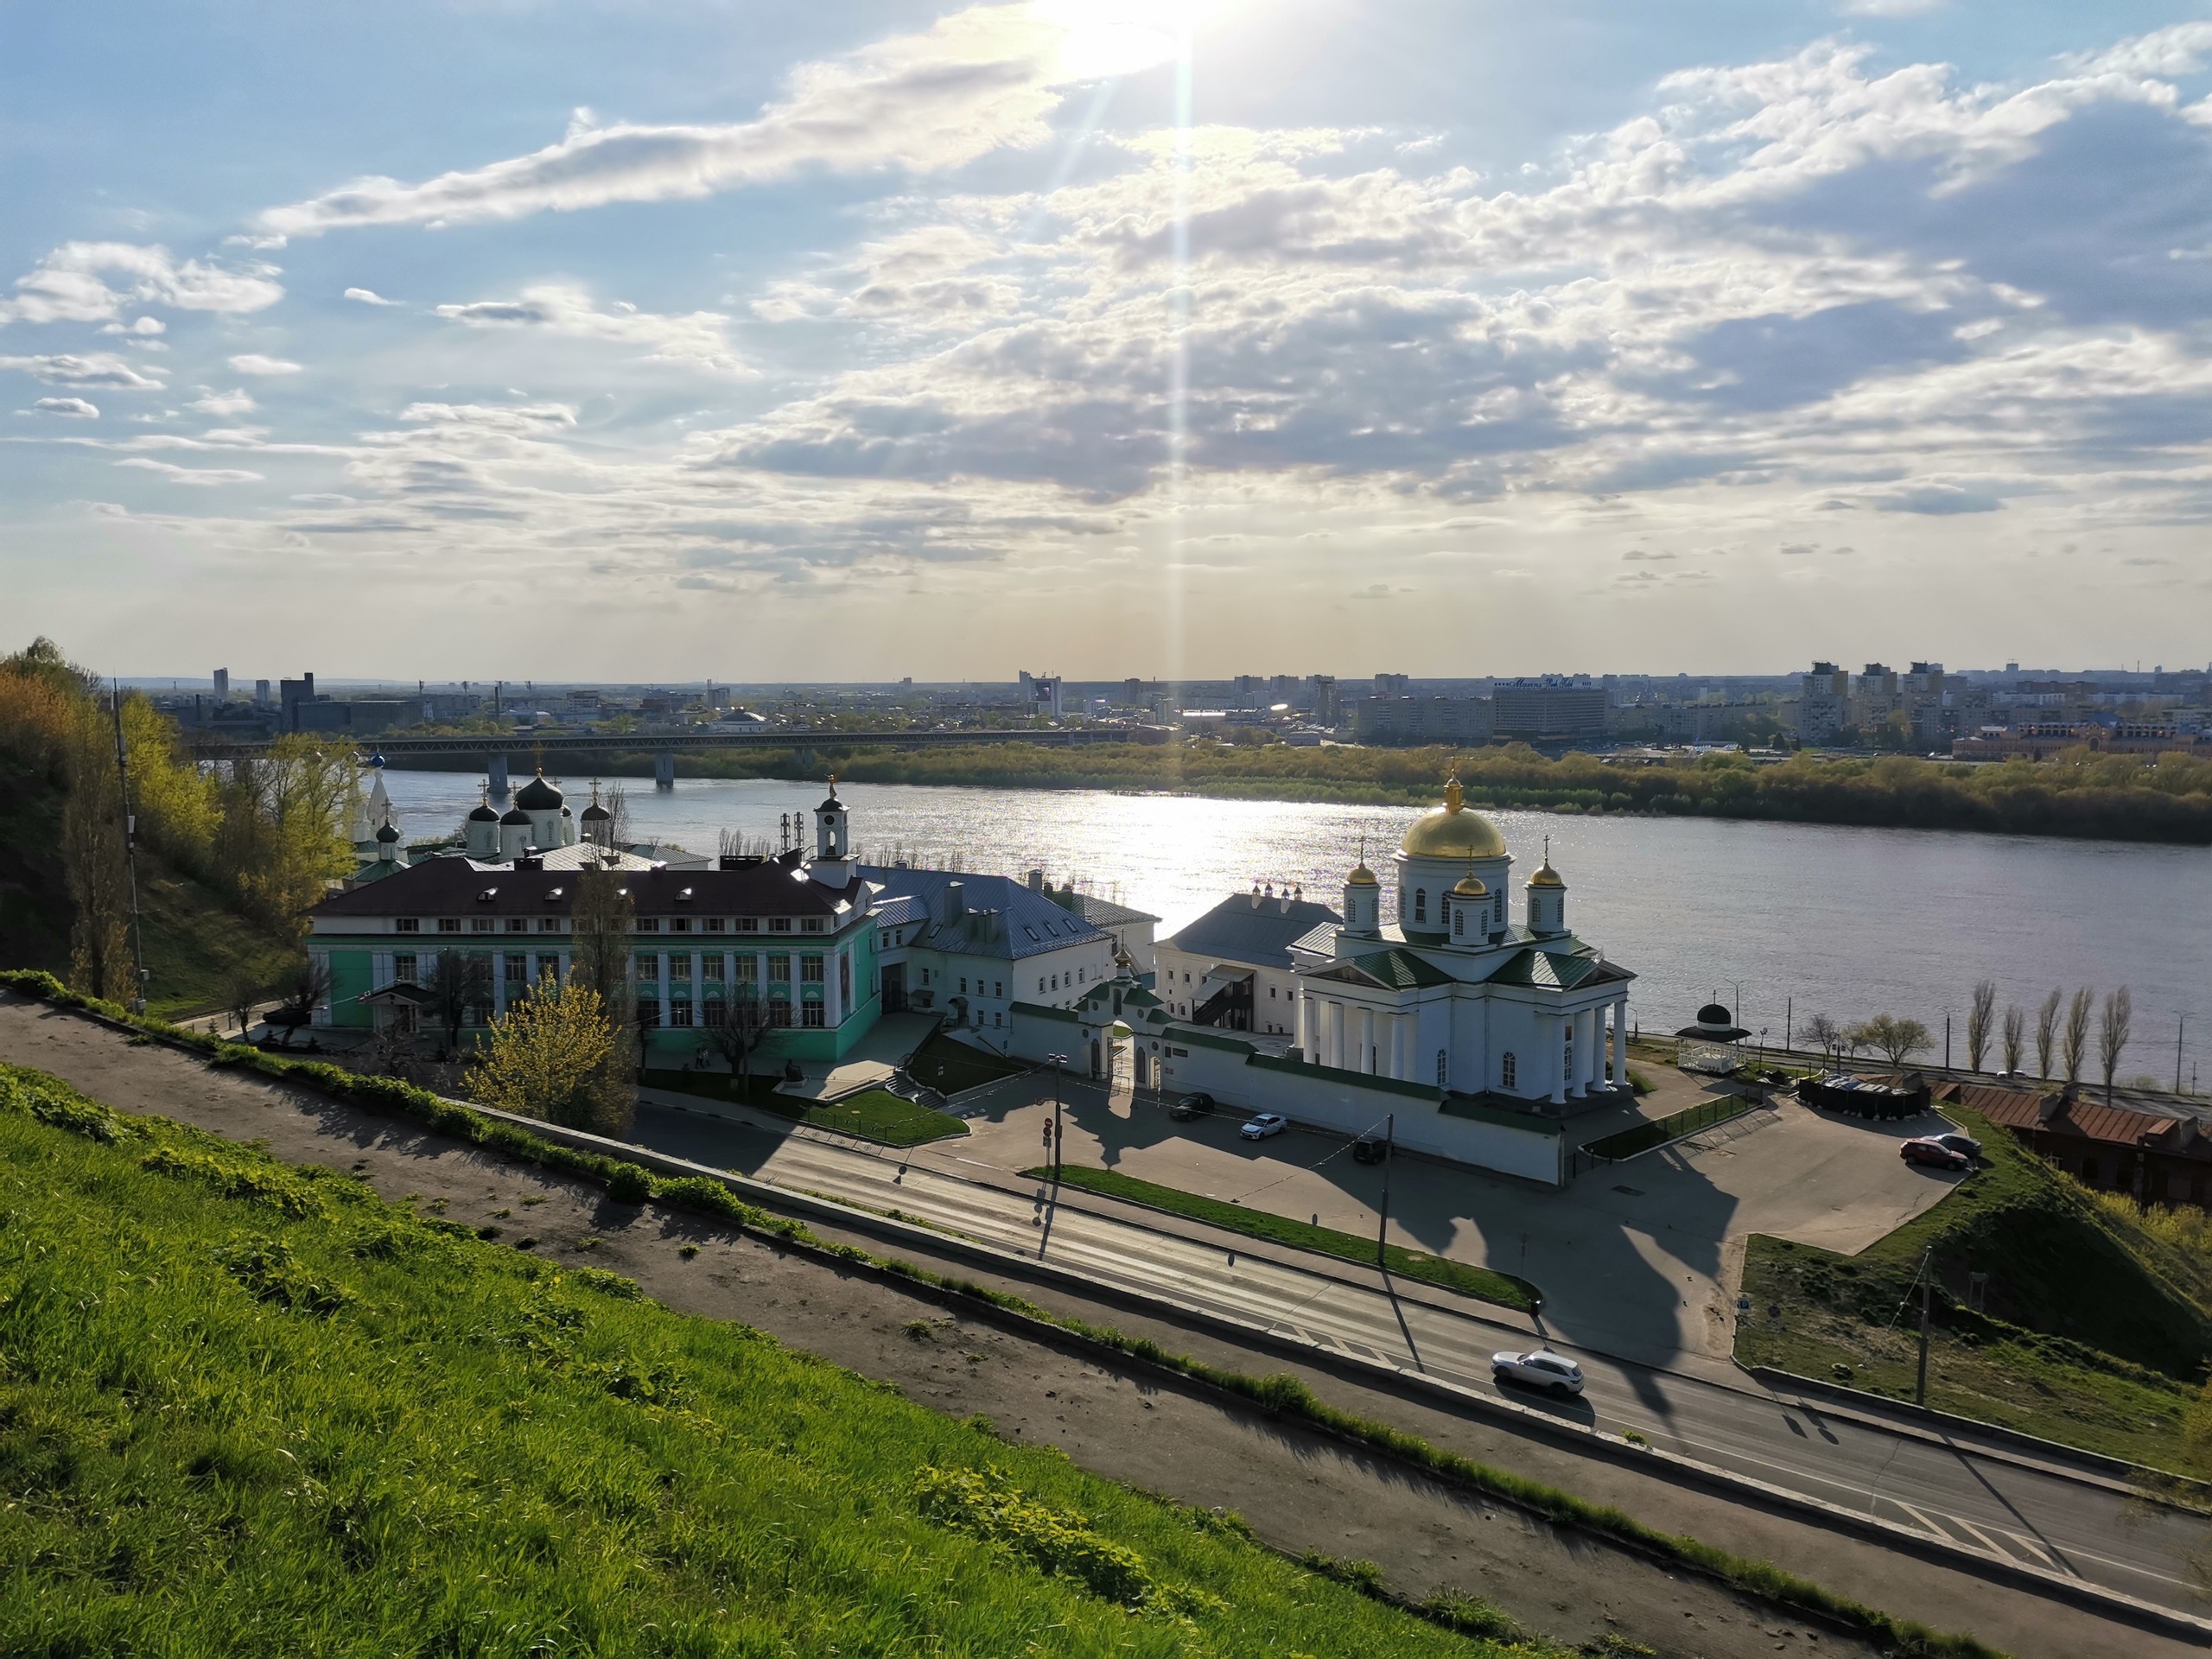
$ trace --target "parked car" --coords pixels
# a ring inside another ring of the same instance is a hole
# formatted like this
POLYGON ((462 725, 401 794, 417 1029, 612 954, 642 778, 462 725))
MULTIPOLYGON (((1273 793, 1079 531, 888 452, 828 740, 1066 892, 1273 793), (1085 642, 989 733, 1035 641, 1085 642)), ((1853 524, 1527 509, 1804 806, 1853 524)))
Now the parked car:
POLYGON ((1941 1138, 1929 1136, 1910 1139, 1900 1143, 1899 1152, 1901 1158, 1908 1163, 1951 1171, 1962 1171, 1970 1167, 1973 1160, 1969 1156, 1945 1144, 1941 1138))
POLYGON ((1354 1160, 1363 1164, 1379 1164, 1384 1160, 1389 1145, 1382 1136, 1365 1135, 1353 1141, 1351 1151, 1354 1160))
POLYGON ((1239 1133, 1246 1140, 1258 1141, 1283 1133, 1288 1127, 1287 1120, 1279 1114, 1262 1113, 1255 1116, 1241 1126, 1239 1133))
POLYGON ((1172 1120, 1186 1122, 1211 1113, 1216 1103, 1210 1095, 1201 1091, 1186 1094, 1179 1097, 1168 1109, 1172 1120))
POLYGON ((1978 1161, 1982 1149, 1980 1141, 1962 1133, 1952 1131, 1929 1137, 1965 1156, 1971 1161, 1978 1161))
POLYGON ((1491 1363, 1494 1378, 1500 1383, 1510 1382, 1541 1389, 1564 1398, 1580 1395, 1585 1390, 1585 1377, 1578 1363, 1547 1349, 1525 1351, 1505 1351, 1492 1354, 1491 1363))

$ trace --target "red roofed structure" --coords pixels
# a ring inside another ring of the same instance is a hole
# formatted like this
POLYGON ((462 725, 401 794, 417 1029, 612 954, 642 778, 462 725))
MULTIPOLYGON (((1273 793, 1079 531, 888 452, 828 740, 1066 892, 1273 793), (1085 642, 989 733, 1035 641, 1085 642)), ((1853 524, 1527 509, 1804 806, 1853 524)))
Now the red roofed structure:
POLYGON ((2202 1209, 2212 1197, 2212 1136, 2196 1117, 2173 1118, 2099 1104, 2059 1090, 2043 1093, 1966 1083, 1948 1083, 1936 1090, 1936 1098, 1965 1107, 2012 1133, 2020 1142, 2094 1189, 2126 1192, 2140 1203, 2188 1204, 2202 1209))

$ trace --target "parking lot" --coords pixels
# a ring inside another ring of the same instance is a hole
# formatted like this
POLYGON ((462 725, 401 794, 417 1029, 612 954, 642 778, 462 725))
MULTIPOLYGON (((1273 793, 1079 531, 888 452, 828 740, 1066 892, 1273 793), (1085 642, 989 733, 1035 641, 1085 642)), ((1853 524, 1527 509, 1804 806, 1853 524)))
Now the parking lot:
MULTIPOLYGON (((1756 1111, 1684 1141, 1587 1173, 1558 1192, 1417 1157, 1401 1157, 1390 1174, 1391 1242, 1525 1276, 1545 1292, 1544 1324, 1564 1339, 1629 1358, 1711 1375, 1728 1373, 1744 1239, 1758 1231, 1845 1252, 1860 1249, 1939 1200, 1956 1178, 1903 1164, 1896 1152, 1898 1139, 1948 1127, 1934 1117, 1878 1125, 1823 1116, 1788 1099, 1756 1111)), ((1171 1122, 1164 1102, 1071 1079, 1065 1084, 1064 1159, 1356 1233, 1373 1234, 1378 1224, 1383 1171, 1355 1162, 1344 1137, 1298 1128, 1257 1143, 1237 1136, 1243 1113, 1224 1112, 1189 1122, 1171 1122)), ((1015 1078, 975 1099, 970 1139, 940 1143, 931 1153, 1016 1171, 1049 1161, 1043 1141, 1053 1084, 1047 1075, 1015 1078)), ((1670 1071, 1661 1086, 1670 1109, 1676 1091, 1695 1099, 1699 1085, 1670 1071)))

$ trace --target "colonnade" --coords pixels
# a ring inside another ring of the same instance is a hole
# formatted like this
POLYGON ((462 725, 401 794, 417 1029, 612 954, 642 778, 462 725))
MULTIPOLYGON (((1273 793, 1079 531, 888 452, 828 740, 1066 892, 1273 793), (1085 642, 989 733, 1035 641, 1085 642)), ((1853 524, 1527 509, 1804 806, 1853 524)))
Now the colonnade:
MULTIPOLYGON (((1400 1014, 1342 999, 1320 996, 1301 985, 1296 1009, 1296 1041, 1308 1063, 1400 1080, 1435 1081, 1418 1053, 1418 1014, 1400 1014)), ((1539 1013, 1537 1041, 1551 1032, 1554 1046, 1548 1066, 1535 1052, 1516 1058, 1516 1094, 1534 1087, 1555 1103, 1580 1098, 1626 1079, 1628 1027, 1626 998, 1624 995, 1610 1001, 1559 1014, 1539 1013)), ((1500 1054, 1488 1057, 1489 1084, 1497 1083, 1506 1045, 1499 1044, 1500 1054)))

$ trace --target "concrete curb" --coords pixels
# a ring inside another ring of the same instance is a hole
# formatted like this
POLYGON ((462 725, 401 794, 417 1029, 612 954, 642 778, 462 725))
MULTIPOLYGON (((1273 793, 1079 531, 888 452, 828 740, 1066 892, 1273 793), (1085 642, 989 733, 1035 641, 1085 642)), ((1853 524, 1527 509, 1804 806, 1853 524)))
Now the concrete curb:
MULTIPOLYGON (((1454 1383, 1211 1313, 1099 1284, 1078 1274, 949 1233, 638 1147, 476 1106, 484 1115, 571 1147, 677 1176, 713 1178, 760 1209, 798 1212, 840 1225, 973 1262, 1005 1275, 1081 1289, 1084 1295, 1140 1311, 1170 1310, 1177 1319, 1223 1332, 1244 1345, 1265 1348, 1446 1403, 1466 1414, 1505 1421, 1526 1433, 1631 1467, 1659 1463, 1693 1484, 1723 1496, 1750 1498, 1876 1543, 2166 1634, 2199 1641, 2212 1639, 2212 1621, 1827 1503, 1656 1447, 1638 1446, 1602 1430, 1576 1427, 1546 1413, 1454 1383)), ((1103 1342, 1089 1345, 1125 1364, 1138 1358, 1103 1342)), ((1375 1456, 1390 1454, 1363 1441, 1353 1441, 1375 1456)), ((1413 1465, 1427 1478, 1450 1478, 1413 1465)), ((1162 1368, 1188 1382, 1198 1382, 1170 1366, 1162 1368)))
POLYGON ((1954 1446, 1953 1433, 1993 1445, 1967 1447, 1974 1452, 2166 1505, 2184 1513, 2204 1515, 2206 1509, 2160 1497, 2155 1488, 2160 1482, 2178 1484, 2212 1497, 2205 1483, 2100 1453, 2033 1436, 2010 1427, 1891 1399, 1767 1366, 1744 1367, 1748 1375, 1770 1390, 1820 1397, 1831 1414, 1842 1415, 1892 1433, 1909 1434, 1932 1444, 1954 1446), (1907 1413, 1904 1421, 1889 1414, 1907 1413))

